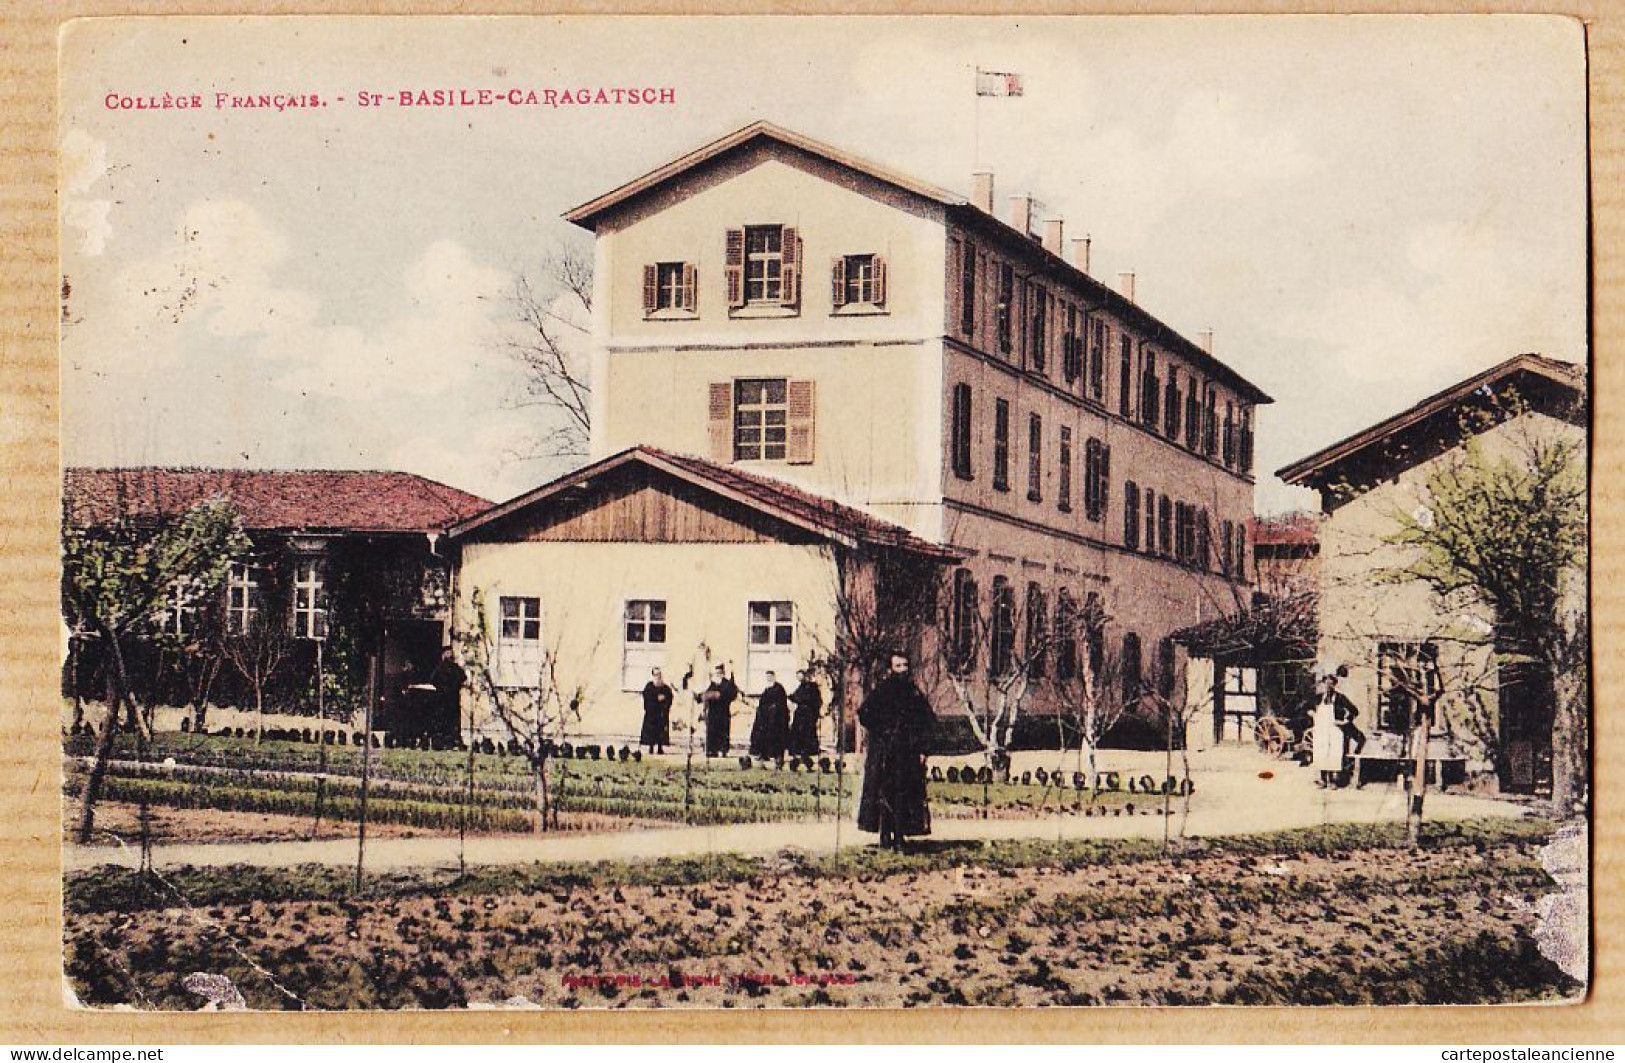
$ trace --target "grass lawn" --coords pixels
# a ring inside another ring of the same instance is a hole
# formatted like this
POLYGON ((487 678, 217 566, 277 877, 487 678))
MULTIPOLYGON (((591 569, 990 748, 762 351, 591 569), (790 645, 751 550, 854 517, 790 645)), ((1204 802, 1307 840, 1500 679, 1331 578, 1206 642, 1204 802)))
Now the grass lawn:
POLYGON ((67 971, 85 1004, 188 1009, 201 1003, 181 983, 190 971, 224 973, 257 1008, 455 1007, 517 998, 546 1007, 910 1006, 924 1004, 1472 1003, 1560 999, 1579 991, 1533 945, 1534 904, 1552 885, 1534 855, 1552 829, 1542 820, 1502 820, 1431 825, 1422 850, 1405 849, 1402 826, 1347 825, 1189 843, 1169 852, 1152 839, 936 844, 905 854, 865 850, 813 858, 797 854, 481 868, 462 878, 438 871, 371 876, 360 896, 343 869, 171 868, 156 878, 108 867, 71 875, 65 883, 67 971))

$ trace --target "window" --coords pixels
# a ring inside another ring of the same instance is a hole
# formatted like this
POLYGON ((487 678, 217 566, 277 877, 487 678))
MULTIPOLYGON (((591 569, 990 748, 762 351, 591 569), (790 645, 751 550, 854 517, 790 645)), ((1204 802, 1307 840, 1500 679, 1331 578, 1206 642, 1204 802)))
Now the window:
POLYGON ((1171 639, 1163 638, 1158 642, 1158 658, 1156 682, 1158 693, 1164 699, 1172 698, 1176 688, 1177 667, 1175 646, 1171 639))
POLYGON ((1165 494, 1158 499, 1158 539, 1159 553, 1164 556, 1168 556, 1172 552, 1173 546, 1172 538, 1173 510, 1172 500, 1165 494))
POLYGON ((1164 424, 1165 434, 1171 439, 1177 440, 1181 430, 1182 396, 1178 386, 1178 371, 1170 368, 1164 396, 1164 424))
POLYGON ((1185 400, 1185 445, 1194 452, 1200 445, 1202 410, 1199 394, 1199 384, 1192 378, 1185 400))
POLYGON ((696 306, 696 280, 694 264, 681 262, 662 262, 644 267, 643 309, 646 316, 667 312, 693 313, 696 306))
POLYGON ((1062 512, 1070 512, 1072 491, 1071 485, 1072 471, 1072 429, 1063 425, 1060 430, 1057 503, 1058 509, 1062 512))
POLYGON ((1133 372, 1132 341, 1130 336, 1125 334, 1120 336, 1120 368, 1119 411, 1121 416, 1126 419, 1132 416, 1133 372))
POLYGON ((1181 563, 1189 562, 1191 551, 1190 547, 1191 525, 1188 505, 1183 502, 1176 502, 1174 508, 1174 557, 1181 563))
POLYGON ((1069 305, 1065 309, 1065 322, 1062 347, 1063 363, 1062 367, 1064 381, 1069 385, 1075 382, 1081 374, 1082 366, 1083 339, 1078 330, 1079 316, 1077 308, 1069 305))
POLYGON ((1042 467, 1043 433, 1041 416, 1035 413, 1029 416, 1028 448, 1027 497, 1031 501, 1037 502, 1042 500, 1042 467))
POLYGON ((1047 323, 1046 319, 1048 295, 1041 287, 1029 284, 1026 288, 1029 306, 1028 354, 1030 367, 1041 375, 1047 369, 1047 323))
POLYGON ((969 384, 961 383, 955 385, 953 392, 951 434, 951 464, 956 477, 967 480, 973 479, 972 442, 972 390, 969 384))
POLYGON ((729 307, 735 309, 746 306, 794 306, 799 303, 799 235, 794 227, 775 225, 760 225, 728 230, 725 260, 729 307))
POLYGON ((752 460, 776 461, 785 459, 788 436, 788 399, 786 381, 782 379, 757 379, 735 381, 733 458, 737 461, 752 460))
POLYGON ((1220 529, 1220 564, 1222 572, 1227 575, 1232 573, 1234 552, 1233 547, 1234 529, 1231 521, 1226 520, 1221 522, 1220 529))
POLYGON ((996 309, 996 328, 998 349, 1002 353, 1010 353, 1012 349, 1012 314, 1015 284, 1013 268, 1007 264, 1001 264, 1000 271, 998 302, 996 309))
MULTIPOLYGON (((1088 662, 1092 683, 1101 680, 1105 666, 1105 614, 1099 593, 1089 592, 1086 597, 1080 620, 1085 636, 1088 662)), ((1096 687, 1097 692, 1105 692, 1096 687)))
POLYGON ((1091 322, 1091 338, 1088 363, 1088 395, 1096 401, 1104 401, 1105 375, 1105 351, 1108 343, 1107 326, 1103 320, 1095 319, 1091 322))
POLYGON ((993 478, 993 485, 996 490, 1009 491, 1009 457, 1010 411, 1008 400, 1002 399, 995 399, 993 478))
POLYGON ((846 255, 835 260, 832 273, 832 305, 837 309, 850 305, 879 307, 885 303, 885 262, 877 254, 846 255))
POLYGON ((968 569, 960 568, 955 570, 953 580, 952 614, 950 618, 951 632, 952 667, 956 673, 963 674, 973 666, 977 650, 979 611, 977 584, 968 569))
POLYGON ((1251 474, 1253 466, 1253 453, 1254 443, 1250 408, 1243 405, 1241 409, 1238 446, 1238 461, 1239 471, 1245 474, 1251 474))
POLYGON ((1159 390, 1159 378, 1157 374, 1155 353, 1147 351, 1144 355, 1141 379, 1142 390, 1140 411, 1142 422, 1155 428, 1159 420, 1160 395, 1159 390))
POLYGON ((1378 644, 1378 717, 1375 724, 1382 732, 1409 734, 1419 706, 1436 703, 1441 689, 1437 663, 1438 649, 1435 643, 1429 641, 1420 643, 1382 642, 1378 644))
POLYGON ((766 686, 765 673, 774 670, 781 679, 792 675, 796 667, 794 609, 792 601, 753 601, 748 603, 748 633, 746 690, 753 694, 766 686))
POLYGON ((663 600, 630 600, 625 603, 623 623, 623 646, 622 689, 627 691, 640 690, 648 680, 652 669, 665 666, 665 648, 667 640, 667 603, 663 600))
POLYGON ((1035 582, 1028 582, 1025 600, 1025 641, 1024 654, 1029 678, 1038 679, 1045 675, 1048 632, 1048 620, 1046 599, 1041 587, 1035 582))
POLYGON ((1207 389, 1206 404, 1203 429, 1204 429, 1203 448, 1204 453, 1211 457, 1217 451, 1217 417, 1216 404, 1217 392, 1210 384, 1207 389))
POLYGON ((1195 562, 1198 567, 1205 571, 1211 568, 1211 526, 1209 513, 1207 509, 1203 508, 1198 513, 1196 525, 1196 555, 1195 562))
POLYGON ((977 259, 975 245, 967 243, 964 248, 961 271, 961 290, 960 329, 967 336, 974 334, 976 320, 977 278, 977 259))
POLYGON ((1078 669, 1077 648, 1077 637, 1079 618, 1076 606, 1068 590, 1064 588, 1058 590, 1054 620, 1054 651, 1057 681, 1066 682, 1076 678, 1078 669))
POLYGON ((1124 634, 1122 642, 1122 693, 1125 706, 1132 706, 1139 698, 1142 692, 1142 668, 1140 640, 1138 634, 1132 631, 1124 634))
POLYGON ((746 228, 745 297, 747 303, 783 302, 783 229, 778 226, 755 226, 746 228))
POLYGON ((498 685, 506 687, 537 687, 541 685, 541 670, 543 665, 541 600, 537 597, 501 596, 499 600, 499 627, 496 651, 496 675, 498 685))
POLYGON ((259 589, 256 570, 250 564, 234 562, 230 567, 227 579, 227 631, 233 634, 246 634, 254 628, 260 608, 259 589))
POLYGON ((1149 487, 1144 490, 1144 548, 1146 553, 1153 554, 1157 553, 1157 509, 1155 503, 1155 494, 1149 487))
POLYGON ((1091 438, 1086 442, 1085 459, 1084 505, 1086 519, 1097 522, 1105 519, 1108 502, 1110 463, 1110 449, 1097 439, 1091 438))
POLYGON ((320 639, 326 636, 327 604, 322 565, 319 560, 305 559, 297 562, 295 566, 294 592, 292 616, 295 637, 320 639))
POLYGON ((1234 403, 1227 403, 1226 407, 1223 426, 1222 447, 1222 461, 1225 466, 1231 467, 1235 465, 1237 453, 1236 440, 1236 428, 1234 414, 1234 403))
POLYGON ((165 598, 165 602, 160 618, 161 630, 167 634, 184 636, 193 633, 197 628, 199 589, 194 581, 182 579, 172 583, 165 598))
POLYGON ((1245 580, 1248 567, 1247 562, 1246 525, 1240 521, 1235 526, 1235 550, 1234 577, 1239 580, 1245 580))
POLYGON ((1002 576, 994 577, 993 585, 990 675, 997 677, 1006 676, 1014 672, 1014 646, 1016 630, 1014 592, 1007 579, 1002 576))
POLYGON ((1139 525, 1140 513, 1140 489, 1134 481, 1126 481, 1125 488, 1123 544, 1126 549, 1138 550, 1140 541, 1139 525))

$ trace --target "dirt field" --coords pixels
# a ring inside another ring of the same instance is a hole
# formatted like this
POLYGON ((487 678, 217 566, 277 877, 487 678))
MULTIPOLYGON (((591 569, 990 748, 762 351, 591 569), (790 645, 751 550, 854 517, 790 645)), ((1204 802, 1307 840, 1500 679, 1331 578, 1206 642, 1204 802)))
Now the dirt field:
POLYGON ((513 1003, 564 1008, 1093 1004, 1439 1003, 1558 999, 1579 989, 1533 947, 1534 907, 1552 883, 1535 858, 1538 840, 1525 833, 1414 852, 1384 846, 1238 852, 1218 846, 1177 859, 1151 855, 1142 847, 1126 856, 1023 867, 985 858, 995 847, 936 848, 919 857, 831 871, 787 854, 758 864, 726 862, 694 883, 622 877, 618 884, 573 873, 520 887, 489 883, 457 896, 422 892, 363 900, 259 900, 130 911, 111 892, 70 917, 67 956, 70 976, 86 1004, 192 1009, 202 1002, 180 984, 190 972, 224 973, 257 1008, 441 1008, 513 1003))

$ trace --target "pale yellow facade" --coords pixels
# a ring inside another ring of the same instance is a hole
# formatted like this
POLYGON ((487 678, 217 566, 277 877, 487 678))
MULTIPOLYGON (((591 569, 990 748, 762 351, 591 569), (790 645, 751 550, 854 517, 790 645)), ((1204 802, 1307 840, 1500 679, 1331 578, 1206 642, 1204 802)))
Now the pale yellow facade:
MULTIPOLYGON (((625 622, 627 602, 657 600, 666 604, 665 638, 658 662, 674 689, 690 666, 695 671, 691 690, 703 689, 712 665, 723 664, 747 696, 761 692, 750 680, 764 665, 759 653, 754 664, 749 639, 749 604, 753 601, 791 602, 795 608, 793 644, 775 651, 779 682, 794 689, 793 669, 828 653, 833 645, 835 561, 829 547, 763 543, 471 542, 463 546, 455 622, 459 630, 468 630, 474 622, 473 599, 478 590, 494 626, 502 596, 538 598, 541 605, 541 642, 545 652, 556 657, 559 687, 572 694, 579 688, 582 712, 567 724, 567 732, 636 741, 643 716, 638 692, 648 677, 640 666, 630 683, 623 668, 626 658, 625 622)), ((754 716, 754 701, 736 704, 733 715, 734 742, 745 742, 754 716)), ((693 701, 680 690, 672 714, 674 725, 688 720, 693 701)), ((475 720, 478 731, 502 737, 500 726, 484 712, 475 720)))
MULTIPOLYGON (((1490 767, 1467 722, 1469 697, 1476 692, 1494 707, 1498 682, 1489 611, 1466 600, 1444 605, 1424 583, 1385 580, 1381 574, 1402 569, 1414 559, 1411 549, 1389 542, 1403 514, 1426 520, 1425 483, 1443 464, 1460 458, 1459 448, 1410 467, 1332 510, 1320 525, 1320 653, 1322 667, 1347 666, 1350 675, 1339 686, 1360 707, 1362 728, 1378 727, 1380 691, 1378 656, 1380 643, 1435 643, 1445 685, 1441 706, 1449 728, 1479 771, 1490 767)), ((1584 428, 1541 413, 1527 412, 1476 436, 1487 458, 1518 461, 1529 438, 1568 439, 1583 448, 1584 428)), ((1570 593, 1584 595, 1583 580, 1570 580, 1570 593)))

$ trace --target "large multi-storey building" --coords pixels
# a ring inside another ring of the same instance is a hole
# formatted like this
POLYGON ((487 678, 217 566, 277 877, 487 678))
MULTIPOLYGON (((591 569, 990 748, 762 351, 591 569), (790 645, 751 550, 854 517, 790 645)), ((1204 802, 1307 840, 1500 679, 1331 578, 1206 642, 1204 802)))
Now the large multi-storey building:
MULTIPOLYGON (((702 458, 707 467, 765 477, 890 523, 955 558, 943 614, 962 627, 981 614, 990 636, 975 643, 953 633, 978 659, 956 665, 997 671, 1018 666, 1045 618, 1094 594, 1110 618, 1104 638, 1128 688, 1155 677, 1172 690, 1178 666, 1168 634, 1244 602, 1253 496, 1253 411, 1268 395, 1135 302, 1132 275, 1115 291, 1088 274, 1088 239, 1065 243, 1061 220, 1038 218, 1030 197, 1012 197, 1006 218, 995 216, 993 176, 978 173, 970 200, 766 123, 756 122, 572 210, 565 217, 595 234, 592 452, 600 465, 641 446, 702 458)), ((519 537, 496 520, 463 531, 465 586, 569 561, 565 548, 497 562, 489 550, 519 537)), ((717 594, 768 576, 747 561, 720 576, 717 594)), ((743 602, 738 630, 697 632, 714 651, 748 634, 743 602)))

